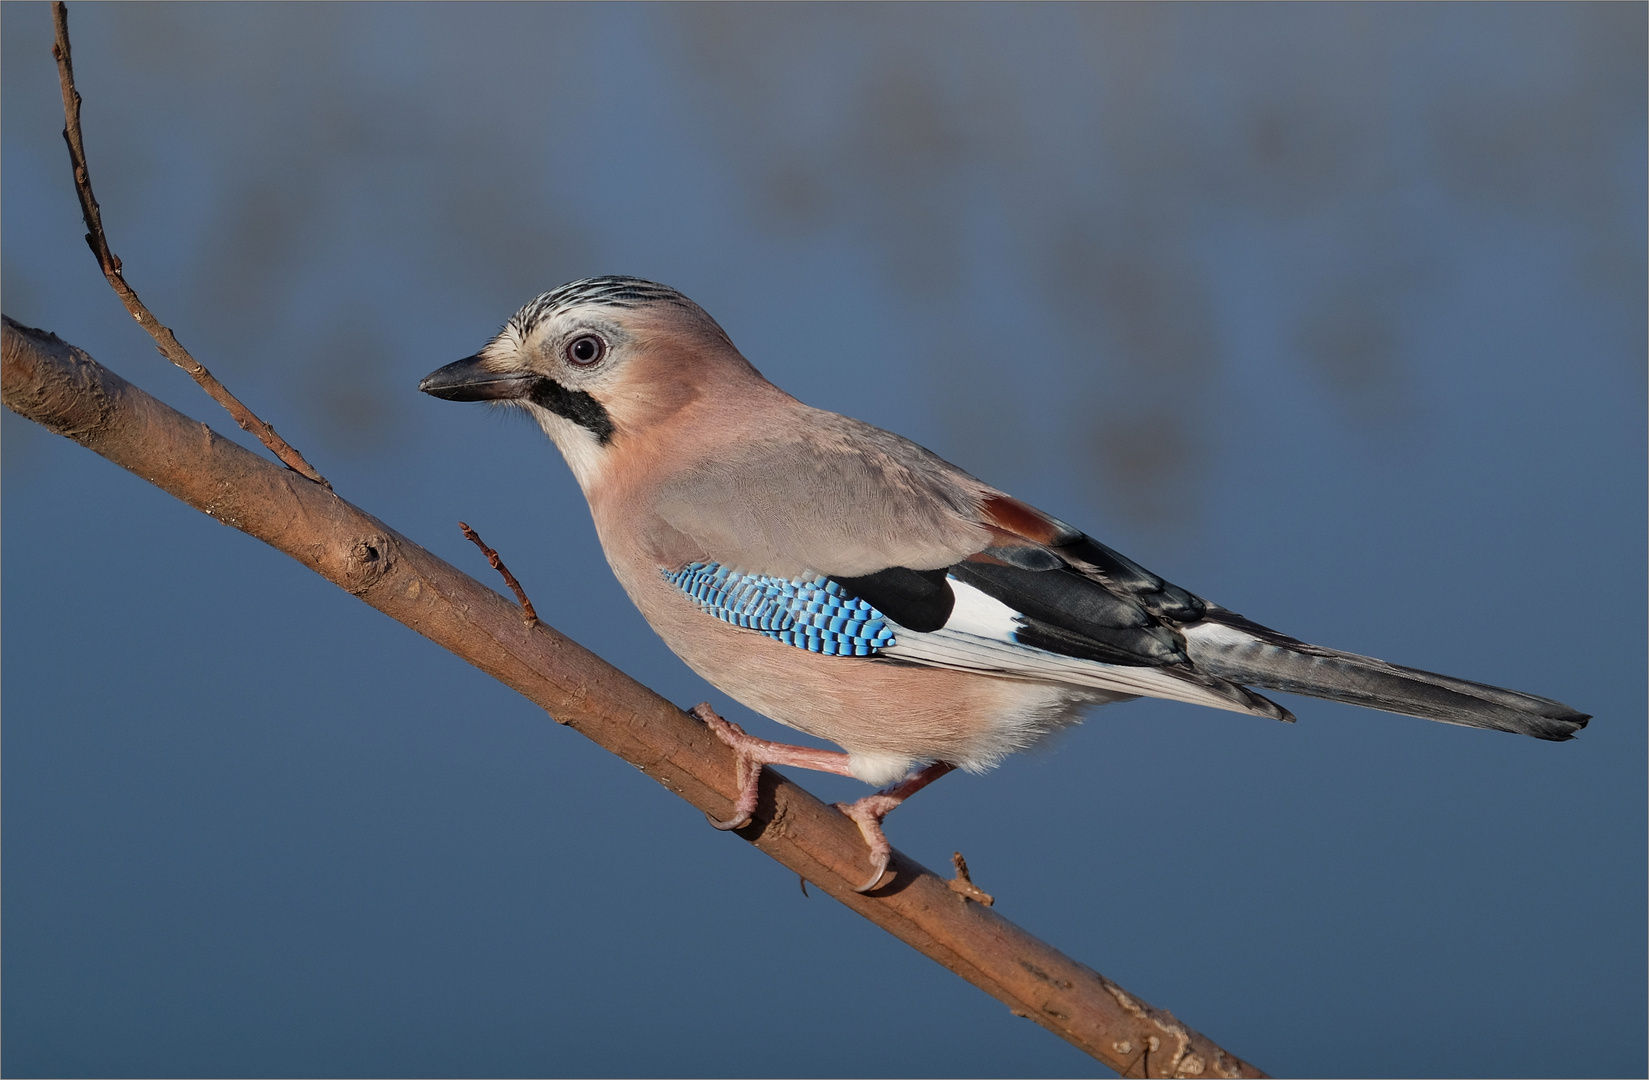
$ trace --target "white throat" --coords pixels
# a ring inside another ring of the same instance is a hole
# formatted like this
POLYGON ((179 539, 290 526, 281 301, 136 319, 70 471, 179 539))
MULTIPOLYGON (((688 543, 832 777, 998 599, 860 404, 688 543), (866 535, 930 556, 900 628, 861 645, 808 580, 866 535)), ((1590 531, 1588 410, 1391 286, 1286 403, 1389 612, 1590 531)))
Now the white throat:
POLYGON ((599 482, 606 463, 606 452, 593 432, 575 422, 541 408, 531 408, 531 412, 542 429, 556 445, 581 488, 587 496, 599 482))

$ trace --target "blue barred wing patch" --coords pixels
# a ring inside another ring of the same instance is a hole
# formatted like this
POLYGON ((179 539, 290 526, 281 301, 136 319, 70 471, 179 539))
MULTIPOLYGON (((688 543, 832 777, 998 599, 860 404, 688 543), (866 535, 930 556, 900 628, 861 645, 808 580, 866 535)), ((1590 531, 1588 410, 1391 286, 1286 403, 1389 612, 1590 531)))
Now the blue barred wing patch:
POLYGON ((800 580, 743 574, 714 563, 691 563, 676 571, 661 571, 666 579, 694 599, 704 611, 734 625, 758 631, 771 638, 811 652, 827 655, 869 657, 898 642, 882 613, 864 601, 849 595, 835 582, 823 577, 800 580))

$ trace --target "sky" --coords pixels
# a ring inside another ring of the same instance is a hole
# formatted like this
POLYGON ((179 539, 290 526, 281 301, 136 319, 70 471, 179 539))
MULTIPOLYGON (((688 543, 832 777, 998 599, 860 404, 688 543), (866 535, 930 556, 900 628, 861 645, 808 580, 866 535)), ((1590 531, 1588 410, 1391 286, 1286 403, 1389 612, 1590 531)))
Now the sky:
MULTIPOLYGON (((889 819, 894 845, 933 868, 959 849, 1004 916, 1277 1076, 1632 1076, 1645 1070, 1646 9, 1641 5, 73 5, 69 11, 93 182, 126 277, 178 338, 357 504, 492 586, 491 571, 456 529, 468 520, 507 560, 547 621, 684 707, 705 700, 764 737, 796 737, 730 702, 668 654, 610 577, 579 491, 548 441, 522 418, 418 395, 419 376, 476 350, 526 300, 571 278, 621 272, 673 284, 705 307, 768 378, 805 401, 898 431, 1211 600, 1305 640, 1552 697, 1597 716, 1577 740, 1558 745, 1286 696, 1295 726, 1155 700, 1105 707, 1047 749, 934 785, 889 819)), ((1093 1061, 853 915, 515 694, 288 560, 83 449, 3 414, 2 1025, 0 1070, 11 1076, 878 1076, 1109 1075, 1093 1061)), ((131 322, 86 251, 68 167, 46 5, 0 5, 1 298, 8 316, 55 332, 151 393, 245 441, 131 322)), ((865 793, 851 779, 799 776, 828 801, 865 793)))

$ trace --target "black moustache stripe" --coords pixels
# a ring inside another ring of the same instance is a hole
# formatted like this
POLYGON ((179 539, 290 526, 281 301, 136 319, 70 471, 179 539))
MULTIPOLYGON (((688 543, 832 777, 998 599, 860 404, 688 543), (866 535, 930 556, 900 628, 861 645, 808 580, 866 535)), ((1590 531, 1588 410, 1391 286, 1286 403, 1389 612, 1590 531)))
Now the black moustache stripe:
POLYGON ((535 379, 527 398, 532 402, 591 431, 602 445, 609 443, 615 431, 615 427, 609 414, 603 405, 585 391, 572 390, 547 376, 535 379))

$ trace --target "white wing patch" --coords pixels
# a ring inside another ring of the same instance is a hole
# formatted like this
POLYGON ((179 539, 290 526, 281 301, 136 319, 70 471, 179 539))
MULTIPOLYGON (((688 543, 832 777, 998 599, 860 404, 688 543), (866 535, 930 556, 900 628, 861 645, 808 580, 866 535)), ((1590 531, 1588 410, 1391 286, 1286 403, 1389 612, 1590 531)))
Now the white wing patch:
POLYGON ((1151 666, 1117 665, 1071 657, 1018 643, 1013 634, 1024 625, 1020 612, 954 577, 947 579, 957 601, 946 626, 932 633, 919 633, 894 623, 897 644, 881 649, 880 656, 939 667, 1078 686, 1127 695, 1150 696, 1245 713, 1254 712, 1239 701, 1151 666))
POLYGON ((1265 644, 1261 640, 1245 632, 1218 622, 1200 622, 1184 628, 1183 633, 1189 640, 1215 648, 1229 648, 1265 644))
MULTIPOLYGON (((1013 642, 1013 633, 1023 625, 1018 611, 972 586, 961 582, 953 577, 946 577, 955 599, 953 610, 945 625, 937 634, 954 632, 996 641, 1013 642)), ((898 636, 901 643, 913 633, 906 630, 898 636)), ((928 638, 936 635, 916 635, 928 638)))

